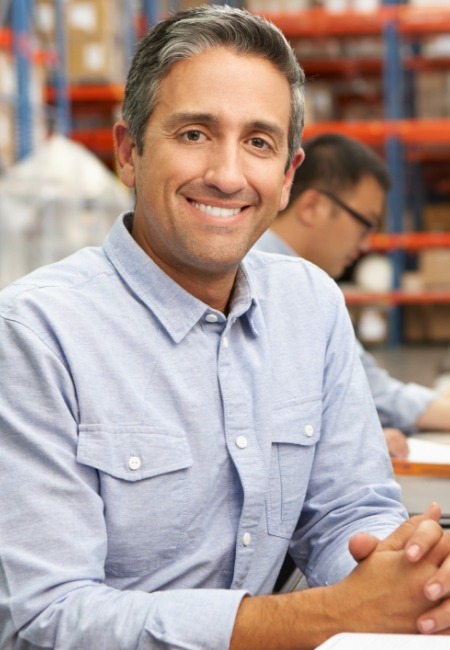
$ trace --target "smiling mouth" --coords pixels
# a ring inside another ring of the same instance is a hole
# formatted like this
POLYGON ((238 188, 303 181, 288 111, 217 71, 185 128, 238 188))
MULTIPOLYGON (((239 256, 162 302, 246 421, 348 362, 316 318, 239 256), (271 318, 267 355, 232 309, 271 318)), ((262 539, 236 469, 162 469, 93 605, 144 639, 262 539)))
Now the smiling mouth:
POLYGON ((242 208, 227 208, 208 205, 192 201, 192 205, 199 210, 204 213, 214 217, 223 218, 229 218, 235 216, 241 212, 242 208))

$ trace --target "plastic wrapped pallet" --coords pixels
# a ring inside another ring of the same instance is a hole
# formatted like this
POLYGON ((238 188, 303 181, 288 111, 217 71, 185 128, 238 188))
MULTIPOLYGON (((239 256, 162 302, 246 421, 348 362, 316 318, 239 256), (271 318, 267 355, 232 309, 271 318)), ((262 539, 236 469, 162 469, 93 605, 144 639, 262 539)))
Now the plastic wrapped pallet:
POLYGON ((30 156, 8 169, 0 179, 0 288, 40 266, 56 261, 84 246, 100 244, 119 213, 132 207, 132 197, 116 176, 85 148, 59 135, 53 135, 30 156))

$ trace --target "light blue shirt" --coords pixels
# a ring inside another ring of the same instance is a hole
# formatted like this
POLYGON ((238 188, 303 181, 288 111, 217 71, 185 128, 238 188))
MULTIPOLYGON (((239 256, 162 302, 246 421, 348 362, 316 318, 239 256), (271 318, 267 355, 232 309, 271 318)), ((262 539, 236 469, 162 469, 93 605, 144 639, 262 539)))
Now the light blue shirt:
MULTIPOLYGON (((431 402, 439 397, 436 391, 413 382, 402 382, 393 377, 377 364, 375 358, 364 349, 360 342, 357 342, 357 349, 367 376, 370 388, 382 426, 398 428, 408 435, 417 431, 416 422, 419 417, 431 402)), ((296 252, 290 247, 273 231, 267 230, 255 244, 254 249, 256 250, 293 256, 297 256, 296 252)))
POLYGON ((327 275, 303 260, 251 252, 240 267, 228 318, 187 293, 158 268, 129 235, 130 215, 117 221, 103 247, 85 249, 60 262, 33 273, 0 293, 0 395, 0 647, 4 650, 55 648, 66 650, 227 649, 241 597, 271 591, 288 546, 311 586, 342 579, 354 565, 346 546, 350 535, 364 529, 383 537, 406 517, 364 373, 355 349, 353 332, 340 291, 327 275))

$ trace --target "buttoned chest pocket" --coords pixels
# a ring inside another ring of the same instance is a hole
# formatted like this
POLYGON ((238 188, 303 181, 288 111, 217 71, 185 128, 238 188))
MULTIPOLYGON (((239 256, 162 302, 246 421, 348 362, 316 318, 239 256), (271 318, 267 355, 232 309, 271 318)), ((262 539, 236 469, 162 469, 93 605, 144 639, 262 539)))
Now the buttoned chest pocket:
POLYGON ((268 530, 270 534, 286 538, 291 538, 299 517, 304 501, 314 457, 316 445, 320 437, 322 402, 320 398, 307 402, 287 406, 272 411, 272 439, 269 486, 269 497, 267 503, 267 512, 268 530))
POLYGON ((100 484, 100 495, 103 500, 108 543, 105 571, 116 576, 141 575, 161 567, 175 558, 181 546, 186 529, 189 487, 189 468, 193 461, 188 441, 182 432, 158 430, 143 426, 125 426, 103 427, 95 425, 80 426, 77 459, 79 463, 98 469, 100 484))

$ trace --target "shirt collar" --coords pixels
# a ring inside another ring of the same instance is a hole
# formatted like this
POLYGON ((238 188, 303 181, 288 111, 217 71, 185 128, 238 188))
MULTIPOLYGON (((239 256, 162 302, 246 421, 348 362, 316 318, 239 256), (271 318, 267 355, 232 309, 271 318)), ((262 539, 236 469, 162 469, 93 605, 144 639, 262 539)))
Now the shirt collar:
MULTIPOLYGON (((109 259, 124 282, 155 315, 171 337, 177 344, 183 339, 199 320, 214 311, 207 305, 186 291, 166 274, 144 251, 131 236, 131 229, 133 214, 129 212, 121 215, 114 224, 104 243, 104 249, 109 259)), ((254 313, 257 303, 253 293, 248 273, 241 264, 237 273, 229 317, 232 322, 241 317, 245 317, 248 321, 253 335, 258 334, 254 320, 254 313)))

